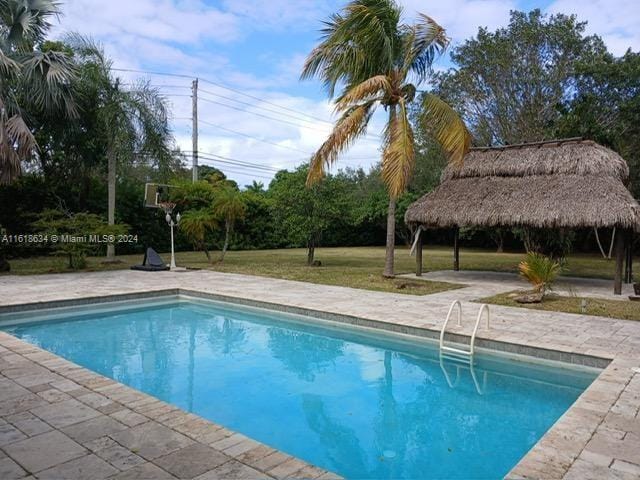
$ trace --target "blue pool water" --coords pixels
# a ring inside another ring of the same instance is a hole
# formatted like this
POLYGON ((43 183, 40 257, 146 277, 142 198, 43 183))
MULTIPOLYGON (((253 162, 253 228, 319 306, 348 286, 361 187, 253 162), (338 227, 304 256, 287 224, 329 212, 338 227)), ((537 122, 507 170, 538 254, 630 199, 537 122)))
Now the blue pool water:
POLYGON ((81 365, 324 468, 350 478, 408 478, 495 479, 503 477, 568 408, 595 377, 596 371, 559 368, 515 361, 495 356, 477 356, 473 376, 469 367, 450 362, 440 363, 437 350, 426 341, 412 342, 355 329, 333 327, 274 312, 215 303, 179 302, 111 312, 71 314, 63 320, 21 324, 2 328, 12 334, 81 365))

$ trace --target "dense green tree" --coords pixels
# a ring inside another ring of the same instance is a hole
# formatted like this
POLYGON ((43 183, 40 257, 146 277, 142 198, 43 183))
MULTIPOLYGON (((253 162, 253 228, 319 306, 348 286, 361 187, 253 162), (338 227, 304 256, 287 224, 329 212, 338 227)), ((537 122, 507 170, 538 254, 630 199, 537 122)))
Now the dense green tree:
POLYGON ((629 163, 631 175, 631 188, 636 198, 640 198, 640 53, 629 51, 619 59, 609 54, 596 61, 580 63, 577 67, 577 73, 574 97, 564 105, 561 111, 563 115, 559 121, 556 130, 558 136, 580 136, 594 140, 617 151, 629 163))
MULTIPOLYGON (((377 106, 383 106, 388 113, 388 120, 383 137, 383 149, 381 174, 389 194, 385 266, 383 276, 394 277, 394 253, 397 198, 404 193, 415 170, 415 150, 413 129, 409 120, 408 105, 415 97, 416 87, 428 79, 434 59, 445 49, 449 42, 444 29, 428 16, 419 13, 417 23, 410 25, 401 23, 402 8, 393 0, 353 0, 339 13, 332 15, 323 31, 323 39, 307 58, 302 73, 303 78, 318 77, 323 81, 332 97, 337 86, 344 87, 335 104, 336 112, 340 114, 332 133, 311 159, 307 185, 311 185, 322 178, 326 167, 334 163, 340 154, 365 133, 370 119, 377 106)), ((429 125, 429 131, 449 154, 453 162, 460 162, 471 144, 471 138, 463 122, 450 106, 433 94, 425 94, 422 98, 422 120, 429 125)))
POLYGON ((260 249, 279 248, 284 244, 276 233, 276 228, 272 216, 272 200, 265 189, 258 190, 251 188, 242 192, 244 202, 246 206, 246 210, 244 218, 239 221, 235 229, 236 247, 242 249, 260 249))
POLYGON ((454 67, 447 72, 436 75, 434 82, 437 92, 463 115, 479 144, 483 145, 519 143, 546 139, 560 116, 559 106, 572 97, 576 87, 576 76, 578 65, 592 62, 606 55, 606 49, 600 37, 584 35, 586 24, 577 21, 575 17, 561 14, 548 16, 536 9, 528 13, 512 11, 509 25, 493 32, 481 27, 477 35, 454 48, 451 54, 454 67))
POLYGON ((311 266, 314 262, 315 249, 321 244, 324 234, 338 224, 349 221, 347 205, 347 200, 349 193, 348 184, 336 176, 327 176, 324 181, 305 188, 306 179, 308 174, 308 166, 302 166, 293 172, 283 171, 277 173, 270 186, 269 195, 272 200, 272 216, 280 231, 280 235, 287 239, 290 246, 296 246, 302 244, 307 247, 307 263, 311 266))

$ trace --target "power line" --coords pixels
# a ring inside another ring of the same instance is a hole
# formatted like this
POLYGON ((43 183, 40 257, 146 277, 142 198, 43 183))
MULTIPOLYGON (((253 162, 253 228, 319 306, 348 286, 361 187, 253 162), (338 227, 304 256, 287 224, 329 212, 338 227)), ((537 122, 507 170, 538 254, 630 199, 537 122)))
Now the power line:
POLYGON ((281 169, 260 164, 244 161, 211 153, 198 151, 198 154, 203 156, 208 157, 212 160, 219 161, 225 163, 235 164, 237 166, 267 171, 276 172, 281 170, 281 169))
MULTIPOLYGON (((242 91, 205 78, 198 77, 181 74, 133 69, 112 68, 112 70, 117 71, 165 76, 191 79, 198 78, 204 83, 210 84, 215 86, 244 96, 278 108, 287 111, 333 126, 333 123, 317 116, 311 115, 299 110, 284 106, 278 104, 242 91)), ((233 101, 250 105, 256 108, 261 108, 266 110, 265 107, 261 107, 249 104, 244 102, 207 91, 200 90, 206 93, 233 101)), ((379 139, 381 136, 377 134, 367 134, 379 139)), ((281 115, 288 115, 270 110, 273 113, 277 113, 281 115)), ((310 122, 310 120, 304 120, 297 118, 299 120, 310 122)))
MULTIPOLYGON (((200 97, 203 101, 218 105, 245 113, 251 114, 256 116, 301 128, 317 131, 316 127, 301 124, 270 116, 240 108, 235 105, 231 105, 206 98, 200 97)), ((291 111, 295 113, 299 113, 309 118, 313 118, 327 124, 331 125, 331 122, 326 121, 317 117, 286 107, 267 101, 263 99, 229 87, 214 82, 207 79, 202 79, 205 82, 233 92, 238 93, 261 102, 273 105, 284 110, 291 111)), ((211 95, 252 108, 259 109, 291 118, 300 122, 312 122, 300 117, 287 114, 274 110, 215 93, 207 90, 198 89, 204 93, 211 95)), ((278 147, 300 152, 306 155, 312 155, 312 153, 288 146, 269 141, 203 120, 201 120, 202 123, 248 138, 278 147)), ((192 77, 187 75, 164 72, 147 71, 143 70, 113 68, 113 70, 118 71, 141 73, 191 79, 192 77)), ((168 97, 194 97, 195 91, 192 95, 184 94, 163 94, 168 97)), ((156 87, 177 88, 190 88, 182 85, 159 85, 156 87)), ((351 157, 352 160, 375 160, 370 157, 351 157)), ((184 116, 180 119, 187 119, 184 116)), ((194 106, 194 116, 196 110, 194 106)), ((306 161, 306 159, 300 161, 306 161)))
POLYGON ((317 128, 311 127, 311 126, 294 123, 287 120, 265 115, 257 112, 252 112, 232 105, 228 105, 217 101, 205 98, 201 98, 203 101, 214 104, 222 106, 238 111, 261 117, 270 120, 277 121, 282 123, 291 125, 296 127, 309 129, 312 130, 317 131, 317 128))
POLYGON ((192 80, 195 76, 190 75, 170 73, 166 72, 161 72, 142 70, 136 69, 116 68, 112 67, 111 70, 116 71, 134 73, 149 74, 153 75, 173 77, 180 78, 184 78, 192 80))
POLYGON ((202 79, 203 82, 228 90, 253 99, 276 107, 290 112, 297 113, 312 119, 315 120, 327 123, 332 123, 323 119, 292 108, 283 106, 276 103, 264 99, 230 87, 224 85, 207 79, 202 79))
POLYGON ((266 140, 241 132, 219 125, 200 119, 200 122, 210 126, 216 128, 238 135, 245 137, 268 144, 272 145, 277 147, 299 152, 308 155, 312 155, 312 153, 301 150, 297 148, 284 145, 273 142, 266 140))
POLYGON ((237 163, 206 156, 200 156, 199 159, 208 160, 206 161, 212 162, 217 165, 229 166, 249 171, 255 171, 259 173, 268 174, 274 174, 281 170, 271 169, 261 169, 257 167, 252 167, 237 163))
MULTIPOLYGON (((277 110, 264 107, 230 97, 214 93, 207 90, 200 89, 201 92, 206 94, 211 95, 235 102, 240 104, 259 109, 280 115, 299 120, 303 122, 312 123, 312 121, 296 116, 277 111, 277 110)), ((322 123, 326 123, 330 124, 330 122, 322 121, 322 123)))
MULTIPOLYGON (((295 116, 264 107, 223 95, 217 94, 206 90, 200 89, 201 92, 221 98, 233 102, 253 108, 262 110, 296 120, 313 124, 312 120, 307 120, 301 117, 295 116)), ((375 134, 365 134, 365 137, 368 137, 373 140, 379 140, 382 136, 375 134)), ((324 123, 333 126, 333 123, 323 120, 318 120, 324 123)), ((212 100, 201 97, 202 100, 214 102, 212 100)), ((245 110, 241 110, 251 114, 255 113, 245 110)), ((312 129, 317 130, 317 127, 312 129)), ((310 128, 308 125, 306 128, 310 128)), ((261 100, 266 103, 265 101, 261 100)))
POLYGON ((270 180, 274 177, 271 176, 263 175, 248 171, 235 170, 226 166, 222 166, 220 169, 220 165, 216 165, 212 160, 206 159, 201 159, 202 163, 206 166, 210 166, 216 168, 224 173, 228 172, 229 173, 233 173, 248 176, 254 178, 258 178, 270 180))

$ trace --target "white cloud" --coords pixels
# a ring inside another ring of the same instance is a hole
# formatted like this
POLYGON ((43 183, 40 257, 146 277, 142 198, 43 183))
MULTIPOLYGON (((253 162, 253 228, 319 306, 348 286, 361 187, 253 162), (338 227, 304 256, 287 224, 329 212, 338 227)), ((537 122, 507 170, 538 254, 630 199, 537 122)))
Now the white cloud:
POLYGON ((275 31, 292 30, 307 30, 310 25, 317 26, 320 19, 324 19, 333 8, 327 0, 268 0, 225 0, 223 4, 226 10, 242 18, 243 23, 248 23, 253 29, 275 31))
POLYGON ((218 41, 229 41, 237 38, 241 32, 236 16, 207 5, 200 1, 152 0, 111 0, 107 1, 85 0, 66 0, 63 6, 62 29, 87 32, 96 37, 109 37, 116 42, 121 34, 134 34, 139 37, 182 44, 195 43, 202 40, 211 39, 218 41))
POLYGON ((576 14, 579 20, 588 22, 587 29, 588 33, 601 36, 612 53, 622 56, 629 47, 636 51, 640 49, 640 3, 636 0, 557 0, 548 7, 547 11, 553 13, 576 14))
POLYGON ((421 0, 400 0, 409 21, 418 12, 431 16, 437 22, 446 29, 448 35, 452 40, 452 44, 457 44, 476 34, 479 27, 486 27, 492 30, 508 24, 510 11, 517 8, 516 2, 511 0, 452 0, 445 2, 425 2, 421 0))

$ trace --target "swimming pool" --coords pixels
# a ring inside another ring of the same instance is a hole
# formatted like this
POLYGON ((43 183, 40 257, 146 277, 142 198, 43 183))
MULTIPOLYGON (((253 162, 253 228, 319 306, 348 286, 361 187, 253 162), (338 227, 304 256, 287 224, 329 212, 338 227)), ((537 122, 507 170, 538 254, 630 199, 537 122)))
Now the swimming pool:
POLYGON ((321 322, 310 318, 210 301, 170 299, 112 310, 80 306, 56 317, 21 314, 13 317, 23 323, 1 329, 76 363, 326 469, 349 478, 502 478, 554 423, 598 374, 594 369, 579 369, 522 362, 499 356, 477 354, 475 368, 449 361, 441 361, 434 343, 321 322))

